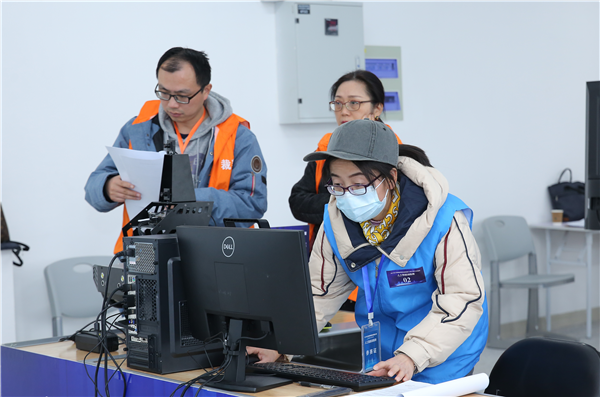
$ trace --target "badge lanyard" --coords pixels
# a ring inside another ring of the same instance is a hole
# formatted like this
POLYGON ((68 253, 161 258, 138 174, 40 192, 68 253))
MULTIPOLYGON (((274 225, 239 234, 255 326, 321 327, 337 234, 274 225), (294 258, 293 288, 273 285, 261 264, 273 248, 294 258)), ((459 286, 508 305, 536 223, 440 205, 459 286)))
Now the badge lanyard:
POLYGON ((184 145, 183 140, 178 128, 176 122, 173 122, 173 124, 177 134, 179 146, 181 151, 181 154, 184 154, 186 148, 192 137, 203 121, 205 117, 206 112, 206 108, 203 108, 203 113, 201 117, 198 122, 194 125, 186 139, 186 141, 184 145))
POLYGON ((389 259, 383 255, 379 265, 376 268, 376 280, 375 289, 372 297, 368 269, 367 265, 362 268, 363 284, 365 294, 365 298, 368 311, 368 324, 363 325, 361 328, 362 352, 362 373, 370 372, 376 364, 381 361, 381 330, 379 322, 373 322, 374 315, 373 312, 374 300, 378 286, 378 279, 389 259))
POLYGON ((370 280, 369 278, 367 266, 362 267, 362 272, 363 282, 365 294, 365 298, 368 311, 368 316, 369 326, 373 326, 373 320, 374 316, 373 311, 374 302, 374 298, 376 294, 378 286, 378 280, 383 268, 389 260, 386 256, 382 256, 382 257, 378 271, 376 273, 376 284, 373 298, 371 295, 370 280))

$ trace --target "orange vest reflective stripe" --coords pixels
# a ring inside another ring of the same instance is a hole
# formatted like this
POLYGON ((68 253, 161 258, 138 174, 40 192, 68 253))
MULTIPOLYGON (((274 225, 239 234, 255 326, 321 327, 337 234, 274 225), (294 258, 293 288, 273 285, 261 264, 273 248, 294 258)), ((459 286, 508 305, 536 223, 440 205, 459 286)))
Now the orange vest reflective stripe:
MULTIPOLYGON (((240 123, 250 129, 250 123, 238 115, 232 114, 228 119, 215 127, 214 145, 213 152, 213 164, 210 175, 209 182, 209 187, 228 191, 229 187, 234 157, 235 141, 238 127, 240 123)), ((158 114, 160 104, 160 100, 153 100, 145 103, 140 112, 132 124, 136 124, 148 121, 158 114)), ((121 232, 115 246, 114 254, 123 250, 122 240, 123 234, 121 228, 121 232)), ((122 229, 130 221, 126 207, 124 205, 122 229)), ((128 232, 128 236, 132 235, 131 228, 128 232)), ((131 140, 129 143, 129 149, 132 149, 131 140)))

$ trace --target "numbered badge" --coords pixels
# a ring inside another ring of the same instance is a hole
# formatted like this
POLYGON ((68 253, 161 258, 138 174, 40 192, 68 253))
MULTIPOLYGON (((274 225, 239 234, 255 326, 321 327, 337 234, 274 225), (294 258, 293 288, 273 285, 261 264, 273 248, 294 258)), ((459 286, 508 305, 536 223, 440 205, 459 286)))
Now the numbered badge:
POLYGON ((362 372, 365 373, 370 371, 373 369, 374 365, 381 361, 381 350, 380 327, 380 322, 375 322, 371 325, 367 324, 361 327, 362 353, 362 372))
POLYGON ((422 267, 415 269, 404 269, 389 271, 386 272, 389 285, 390 288, 393 288, 405 286, 422 283, 426 282, 426 278, 425 273, 422 267))

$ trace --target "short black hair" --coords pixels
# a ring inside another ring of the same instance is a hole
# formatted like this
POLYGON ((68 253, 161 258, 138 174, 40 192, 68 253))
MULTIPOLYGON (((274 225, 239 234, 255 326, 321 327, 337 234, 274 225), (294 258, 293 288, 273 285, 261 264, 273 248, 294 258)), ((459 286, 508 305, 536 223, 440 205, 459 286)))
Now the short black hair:
POLYGON ((424 150, 416 146, 404 144, 399 144, 399 156, 403 156, 412 158, 421 164, 428 167, 433 167, 430 162, 424 150))
POLYGON ((202 89, 211 82, 211 69, 208 58, 205 52, 181 47, 174 47, 164 53, 159 60, 156 70, 156 76, 158 79, 158 73, 161 68, 167 72, 174 73, 182 68, 182 62, 188 62, 194 69, 197 83, 202 89))
POLYGON ((331 87, 330 92, 331 101, 334 101, 339 86, 345 82, 350 81, 359 81, 365 84, 368 96, 374 105, 382 104, 383 106, 385 99, 385 91, 381 81, 374 73, 364 70, 356 70, 345 74, 338 79, 331 87))

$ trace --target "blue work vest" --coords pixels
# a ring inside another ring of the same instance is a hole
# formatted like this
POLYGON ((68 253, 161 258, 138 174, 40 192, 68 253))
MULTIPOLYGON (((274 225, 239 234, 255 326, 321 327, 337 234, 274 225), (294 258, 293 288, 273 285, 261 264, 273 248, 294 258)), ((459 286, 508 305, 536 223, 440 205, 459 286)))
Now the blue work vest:
MULTIPOLYGON (((422 321, 432 309, 432 294, 438 287, 435 277, 434 257, 436 248, 449 229, 456 211, 462 210, 472 228, 472 211, 458 198, 449 194, 444 204, 437 213, 433 226, 412 257, 403 268, 388 260, 381 259, 379 273, 378 287, 375 286, 376 274, 376 264, 374 260, 367 265, 373 302, 374 320, 381 323, 381 349, 382 361, 394 357, 394 352, 402 345, 406 333, 422 321), (391 287, 387 275, 388 271, 415 269, 423 268, 425 281, 420 283, 391 287)), ((429 367, 413 376, 412 380, 436 384, 465 376, 472 370, 485 346, 488 333, 488 317, 484 286, 480 285, 484 311, 471 334, 444 362, 434 367, 429 367)), ((355 310, 356 322, 360 327, 368 323, 362 271, 351 272, 339 253, 326 206, 324 220, 324 231, 336 256, 348 275, 359 288, 355 310)))

